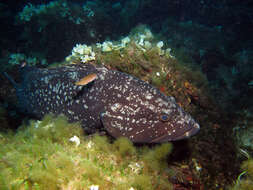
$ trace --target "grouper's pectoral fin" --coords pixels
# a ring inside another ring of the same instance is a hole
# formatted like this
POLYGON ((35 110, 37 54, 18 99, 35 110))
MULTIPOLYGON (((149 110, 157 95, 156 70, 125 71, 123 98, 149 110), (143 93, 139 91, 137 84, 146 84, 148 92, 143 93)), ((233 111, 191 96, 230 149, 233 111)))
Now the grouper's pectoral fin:
POLYGON ((138 116, 136 116, 130 112, 131 110, 124 109, 124 111, 119 109, 118 111, 117 109, 122 106, 118 103, 115 104, 109 107, 107 107, 106 111, 100 115, 100 119, 103 125, 103 126, 109 134, 115 138, 121 137, 125 137, 135 143, 152 143, 152 142, 154 138, 152 135, 153 132, 151 128, 149 130, 147 123, 144 123, 140 121, 145 121, 145 116, 141 118, 140 119, 138 114, 138 116), (125 112, 126 113, 130 113, 129 115, 125 114, 124 116, 121 111, 125 112))
POLYGON ((102 123, 104 127, 109 134, 115 138, 124 137, 128 138, 130 140, 135 143, 151 143, 153 139, 148 135, 146 129, 145 131, 146 126, 138 126, 138 124, 129 123, 125 122, 122 125, 122 122, 117 118, 111 117, 111 115, 109 113, 105 112, 101 118, 102 123))
POLYGON ((96 79, 97 79, 97 74, 93 73, 90 74, 84 77, 80 80, 76 82, 75 81, 75 85, 80 86, 84 86, 90 83, 96 79))

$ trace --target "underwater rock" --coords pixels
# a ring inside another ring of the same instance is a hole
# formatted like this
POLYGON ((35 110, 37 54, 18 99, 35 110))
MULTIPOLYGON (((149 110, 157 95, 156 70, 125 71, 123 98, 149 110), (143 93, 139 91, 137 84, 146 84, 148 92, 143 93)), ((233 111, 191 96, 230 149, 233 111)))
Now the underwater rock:
POLYGON ((66 115, 71 122, 80 121, 84 129, 88 133, 93 133, 104 128, 108 133, 114 137, 125 136, 134 142, 143 143, 151 143, 164 142, 182 139, 192 136, 199 130, 199 126, 189 114, 185 113, 183 109, 177 105, 173 97, 166 96, 157 89, 145 82, 130 75, 113 70, 109 70, 103 66, 94 66, 90 64, 76 64, 56 68, 40 69, 33 67, 23 67, 23 83, 17 84, 12 80, 17 92, 20 108, 27 113, 40 118, 49 113, 66 115), (82 85, 76 85, 81 80, 82 85), (97 77, 88 77, 93 75, 97 77))

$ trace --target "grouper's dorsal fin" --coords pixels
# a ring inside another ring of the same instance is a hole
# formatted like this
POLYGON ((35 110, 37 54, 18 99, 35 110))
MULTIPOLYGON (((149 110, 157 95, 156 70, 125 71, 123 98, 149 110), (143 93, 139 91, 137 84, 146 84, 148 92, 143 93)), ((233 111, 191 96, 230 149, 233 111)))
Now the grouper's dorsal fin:
POLYGON ((93 73, 90 74, 84 77, 80 80, 76 82, 75 81, 75 85, 80 86, 84 86, 90 83, 96 79, 97 79, 97 74, 93 73))

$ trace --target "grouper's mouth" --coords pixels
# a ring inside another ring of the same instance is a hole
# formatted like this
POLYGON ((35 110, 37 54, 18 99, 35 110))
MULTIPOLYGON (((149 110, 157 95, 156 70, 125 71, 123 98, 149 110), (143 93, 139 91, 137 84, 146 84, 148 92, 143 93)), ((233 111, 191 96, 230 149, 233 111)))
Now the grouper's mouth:
POLYGON ((152 140, 151 143, 155 143, 160 142, 158 143, 164 142, 175 141, 185 139, 190 137, 194 135, 198 132, 200 128, 198 124, 196 124, 198 123, 194 124, 192 128, 190 128, 187 132, 186 130, 183 134, 176 136, 174 136, 172 137, 167 134, 164 135, 159 137, 152 140))
POLYGON ((184 133, 185 134, 180 135, 173 139, 173 141, 184 139, 188 138, 194 135, 198 132, 200 128, 198 124, 195 124, 192 128, 184 133))

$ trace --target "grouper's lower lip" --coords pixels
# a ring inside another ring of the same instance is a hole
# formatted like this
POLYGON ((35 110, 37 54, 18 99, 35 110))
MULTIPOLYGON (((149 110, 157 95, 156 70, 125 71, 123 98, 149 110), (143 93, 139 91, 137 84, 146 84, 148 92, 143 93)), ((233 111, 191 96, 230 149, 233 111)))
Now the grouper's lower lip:
POLYGON ((200 129, 198 124, 195 124, 191 129, 187 131, 183 134, 175 137, 175 136, 172 138, 166 134, 153 140, 152 139, 152 143, 161 143, 165 142, 174 141, 185 139, 190 137, 196 134, 199 130, 200 129))

